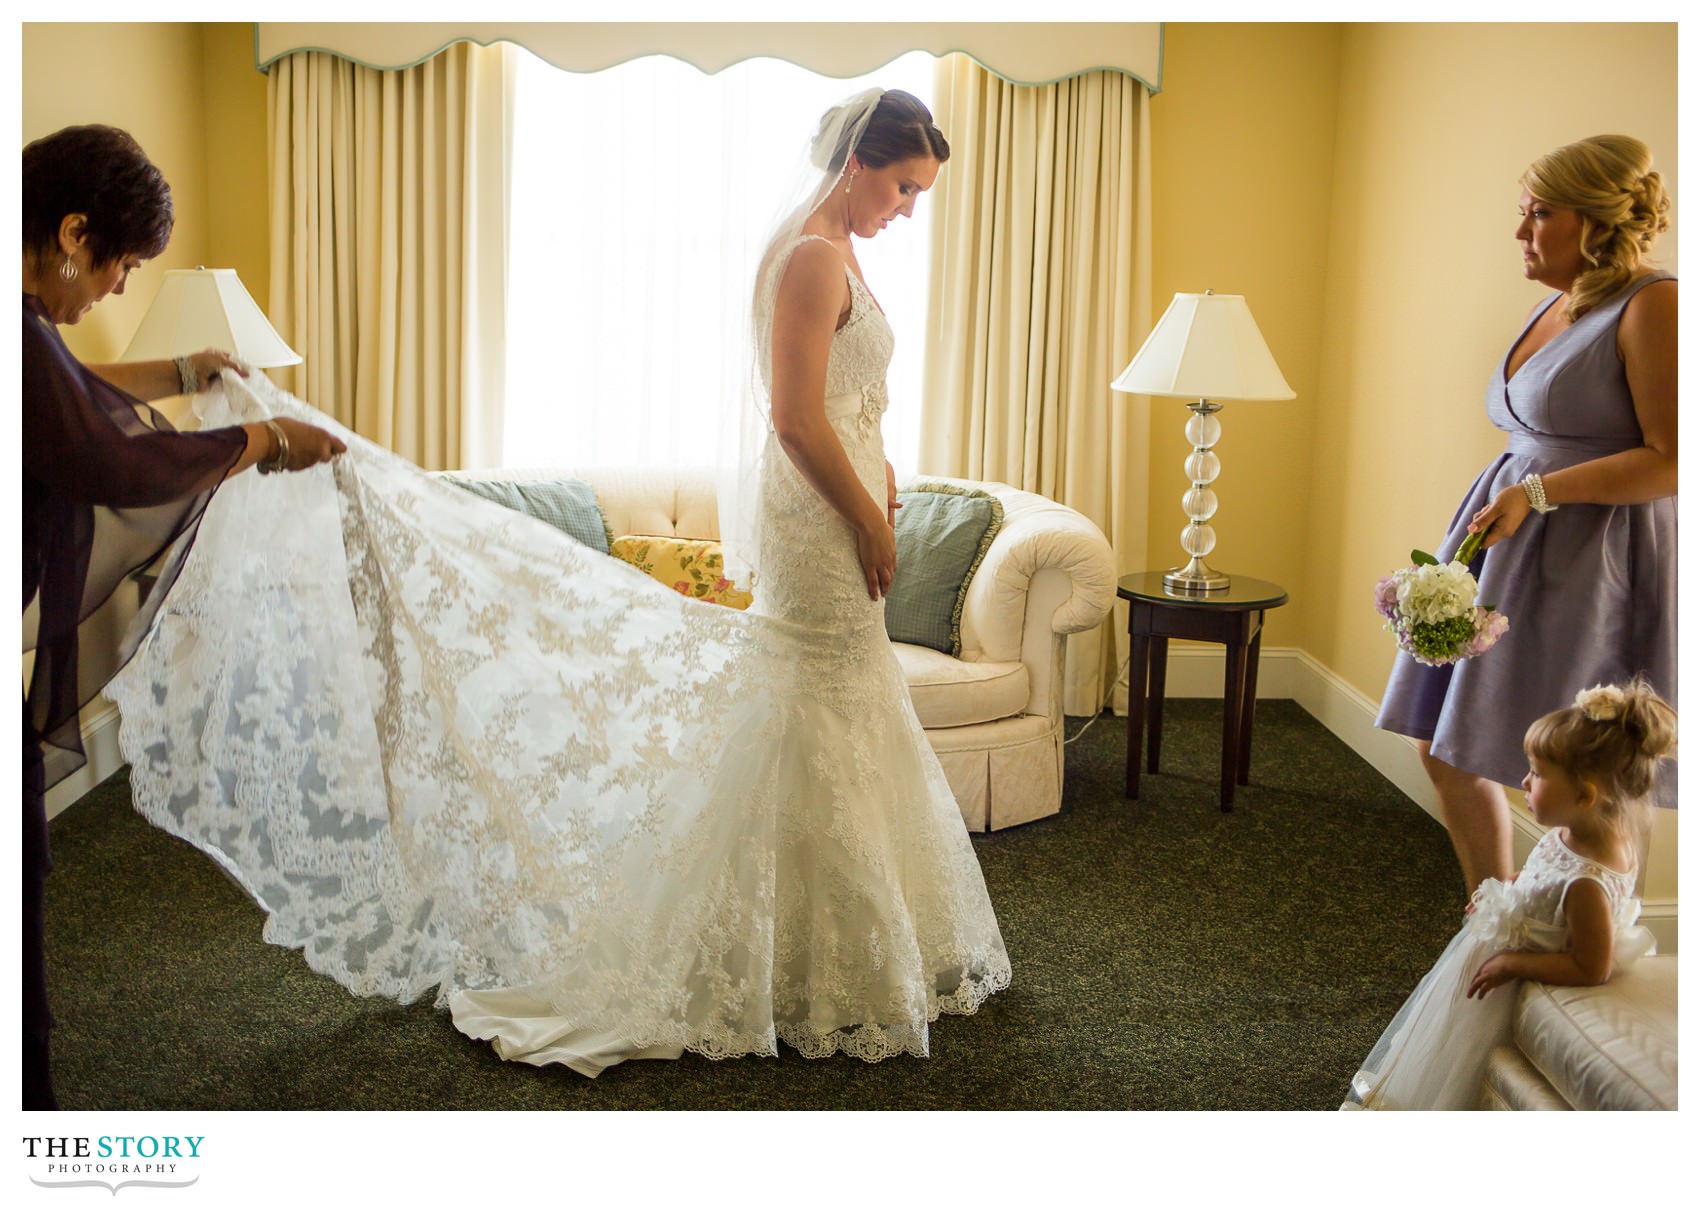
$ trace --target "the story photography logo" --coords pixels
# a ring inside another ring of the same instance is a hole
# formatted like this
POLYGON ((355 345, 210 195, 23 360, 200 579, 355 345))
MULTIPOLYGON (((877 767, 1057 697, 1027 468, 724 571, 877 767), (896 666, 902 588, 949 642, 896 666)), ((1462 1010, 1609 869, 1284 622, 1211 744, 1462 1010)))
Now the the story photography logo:
POLYGON ((114 1196, 129 1189, 143 1188, 183 1190, 194 1186, 200 1179, 207 1139, 204 1134, 134 1131, 106 1131, 90 1134, 54 1134, 43 1120, 34 1133, 28 1130, 21 1136, 19 1150, 29 1183, 42 1194, 57 1192, 68 1194, 79 1189, 99 1188, 114 1196))

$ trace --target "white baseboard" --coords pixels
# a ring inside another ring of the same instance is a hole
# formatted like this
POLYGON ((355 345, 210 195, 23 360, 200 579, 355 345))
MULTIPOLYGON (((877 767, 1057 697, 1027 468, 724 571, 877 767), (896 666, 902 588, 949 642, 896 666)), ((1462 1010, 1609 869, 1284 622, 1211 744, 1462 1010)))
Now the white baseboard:
MULTIPOLYGON (((1257 698, 1294 700, 1437 821, 1440 809, 1413 740, 1374 727, 1378 705, 1299 648, 1265 647, 1261 650, 1257 698)), ((1221 698, 1225 668, 1225 651, 1218 646, 1169 646, 1166 694, 1173 697, 1221 698)), ((1674 956, 1677 951, 1677 900, 1643 900, 1641 919, 1657 940, 1660 953, 1674 956)), ((1512 813, 1514 860, 1520 866, 1544 831, 1535 821, 1515 809, 1512 813)))
POLYGON ((46 812, 49 821, 123 766, 118 737, 120 717, 116 706, 108 704, 98 714, 82 722, 82 735, 86 764, 80 769, 66 777, 48 791, 45 798, 46 812))

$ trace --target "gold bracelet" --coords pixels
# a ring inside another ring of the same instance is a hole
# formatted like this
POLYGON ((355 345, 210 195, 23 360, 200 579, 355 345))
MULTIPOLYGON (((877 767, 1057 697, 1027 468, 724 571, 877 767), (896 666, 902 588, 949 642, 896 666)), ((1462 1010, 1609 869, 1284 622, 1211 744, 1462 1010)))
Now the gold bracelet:
POLYGON ((263 423, 276 439, 277 447, 275 453, 257 465, 260 474, 269 474, 288 470, 289 443, 285 432, 275 420, 267 419, 263 423))

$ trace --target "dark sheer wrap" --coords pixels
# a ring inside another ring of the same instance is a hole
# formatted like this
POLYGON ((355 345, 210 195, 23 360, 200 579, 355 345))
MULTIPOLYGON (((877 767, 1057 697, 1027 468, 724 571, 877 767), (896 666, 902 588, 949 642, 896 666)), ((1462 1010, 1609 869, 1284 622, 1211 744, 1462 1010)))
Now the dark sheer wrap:
POLYGON ((26 724, 44 744, 47 787, 84 765, 78 714, 128 659, 176 577, 189 543, 179 544, 122 639, 112 625, 90 626, 130 574, 153 563, 175 542, 192 531, 215 490, 245 449, 246 436, 238 426, 195 433, 178 432, 155 410, 83 367, 67 348, 40 299, 23 294, 22 387, 23 649, 36 653, 26 701, 26 724))

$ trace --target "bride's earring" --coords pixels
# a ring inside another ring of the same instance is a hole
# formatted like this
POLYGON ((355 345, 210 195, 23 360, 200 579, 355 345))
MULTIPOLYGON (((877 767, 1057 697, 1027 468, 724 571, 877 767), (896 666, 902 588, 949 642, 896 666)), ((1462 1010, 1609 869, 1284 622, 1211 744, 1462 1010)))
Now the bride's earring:
POLYGON ((62 280, 66 282, 74 281, 78 275, 78 270, 68 253, 58 271, 62 280))
POLYGON ((855 178, 860 169, 850 171, 844 191, 844 195, 849 195, 855 178))

